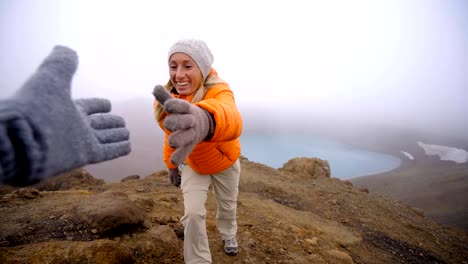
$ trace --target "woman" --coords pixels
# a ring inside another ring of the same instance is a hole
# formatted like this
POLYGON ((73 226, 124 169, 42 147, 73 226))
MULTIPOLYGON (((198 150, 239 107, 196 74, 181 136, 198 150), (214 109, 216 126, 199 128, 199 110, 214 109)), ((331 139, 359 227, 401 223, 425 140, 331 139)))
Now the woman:
POLYGON ((168 168, 171 183, 178 187, 181 183, 185 211, 181 221, 184 227, 184 258, 186 263, 211 263, 211 256, 206 229, 206 211, 205 207, 209 186, 212 184, 217 203, 216 224, 223 240, 225 252, 230 255, 236 255, 238 251, 238 245, 236 239, 237 227, 236 216, 238 189, 240 173, 240 143, 239 139, 242 129, 242 120, 236 105, 233 94, 227 83, 220 79, 216 71, 211 68, 214 58, 204 41, 192 39, 186 39, 175 42, 169 51, 168 62, 170 79, 164 88, 160 86, 156 86, 153 92, 155 96, 155 116, 160 126, 165 132, 165 138, 163 154, 164 160, 168 168))

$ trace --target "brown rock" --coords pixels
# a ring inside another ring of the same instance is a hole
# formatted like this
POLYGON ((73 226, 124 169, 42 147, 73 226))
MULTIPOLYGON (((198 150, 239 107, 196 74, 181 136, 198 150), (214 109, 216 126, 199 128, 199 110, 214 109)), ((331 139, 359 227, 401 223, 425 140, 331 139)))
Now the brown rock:
POLYGON ((121 182, 124 182, 134 180, 139 180, 140 178, 140 176, 138 175, 130 175, 132 176, 128 176, 122 179, 121 182))
POLYGON ((74 211, 77 218, 80 218, 91 226, 98 230, 98 234, 112 237, 129 232, 135 232, 145 228, 147 225, 148 219, 144 209, 138 206, 128 198, 126 194, 122 192, 112 191, 106 191, 106 192, 91 196, 76 207, 74 211))
POLYGON ((90 173, 83 169, 77 169, 69 172, 58 175, 47 179, 33 186, 41 191, 55 191, 62 190, 77 189, 87 187, 92 187, 99 186, 104 184, 104 180, 94 178, 90 173))
POLYGON ((303 158, 294 158, 285 163, 281 169, 294 173, 305 174, 311 176, 311 178, 330 178, 330 167, 328 161, 323 160, 316 158, 307 158, 301 157, 303 158))

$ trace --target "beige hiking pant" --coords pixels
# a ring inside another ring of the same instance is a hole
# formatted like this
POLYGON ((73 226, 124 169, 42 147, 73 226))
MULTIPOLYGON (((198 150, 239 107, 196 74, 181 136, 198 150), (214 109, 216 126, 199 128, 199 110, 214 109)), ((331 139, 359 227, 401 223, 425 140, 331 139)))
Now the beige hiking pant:
POLYGON ((235 237, 237 232, 237 225, 236 216, 238 189, 240 174, 240 163, 238 159, 232 166, 219 173, 211 175, 200 175, 187 165, 183 167, 181 175, 181 187, 184 199, 185 214, 181 219, 184 229, 184 259, 186 263, 211 263, 212 261, 206 229, 206 213, 205 204, 207 197, 210 184, 212 184, 217 204, 216 224, 223 240, 235 237))

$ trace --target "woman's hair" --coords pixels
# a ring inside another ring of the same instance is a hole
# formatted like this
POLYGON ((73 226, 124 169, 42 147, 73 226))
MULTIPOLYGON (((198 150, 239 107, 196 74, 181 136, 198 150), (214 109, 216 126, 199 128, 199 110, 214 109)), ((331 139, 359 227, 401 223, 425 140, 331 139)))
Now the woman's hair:
MULTIPOLYGON (((195 103, 199 102, 203 100, 206 94, 209 89, 217 84, 224 83, 226 83, 224 81, 217 76, 217 74, 212 74, 210 71, 210 73, 200 87, 195 90, 194 95, 191 101, 191 103, 195 103)), ((162 105, 158 103, 154 109, 154 114, 157 122, 160 122, 163 117, 164 117, 164 113, 162 105)), ((170 93, 175 90, 175 89, 171 81, 172 80, 169 80, 165 87, 170 93)))

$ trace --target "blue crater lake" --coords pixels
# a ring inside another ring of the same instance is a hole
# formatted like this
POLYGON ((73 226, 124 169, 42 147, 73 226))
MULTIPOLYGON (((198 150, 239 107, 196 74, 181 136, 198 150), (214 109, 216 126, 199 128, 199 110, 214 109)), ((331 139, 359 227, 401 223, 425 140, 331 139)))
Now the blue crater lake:
POLYGON ((356 148, 336 141, 298 134, 263 134, 261 135, 242 135, 240 139, 242 146, 242 155, 252 161, 261 163, 274 168, 279 168, 290 159, 297 157, 303 157, 318 158, 329 161, 331 171, 331 176, 335 178, 346 179, 389 171, 400 166, 401 162, 399 158, 386 154, 374 152, 356 148))

